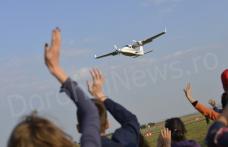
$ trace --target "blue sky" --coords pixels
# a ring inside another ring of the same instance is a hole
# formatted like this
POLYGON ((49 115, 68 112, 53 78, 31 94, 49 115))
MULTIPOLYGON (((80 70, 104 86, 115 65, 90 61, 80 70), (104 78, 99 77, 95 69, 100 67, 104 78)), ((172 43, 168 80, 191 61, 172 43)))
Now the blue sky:
MULTIPOLYGON (((76 122, 74 105, 63 95, 58 93, 59 85, 55 79, 51 77, 43 63, 43 44, 50 41, 51 30, 58 25, 62 30, 62 64, 65 70, 86 89, 85 82, 89 77, 87 70, 92 67, 98 67, 104 72, 107 82, 105 89, 108 95, 125 106, 138 115, 141 123, 163 120, 168 117, 179 116, 190 113, 195 112, 191 105, 185 100, 182 90, 188 80, 192 83, 194 96, 205 104, 210 97, 219 98, 222 91, 219 75, 227 66, 227 44, 228 36, 227 29, 228 23, 227 0, 218 1, 176 0, 143 0, 89 1, 73 0, 63 1, 45 0, 35 1, 23 0, 19 2, 11 0, 7 1, 2 0, 0 7, 0 61, 1 66, 0 75, 1 86, 0 93, 0 107, 1 123, 0 144, 4 146, 11 130, 21 117, 35 109, 39 110, 42 115, 50 118, 77 140, 79 135, 75 131, 74 127, 76 122), (98 61, 93 58, 94 54, 102 54, 113 50, 113 45, 123 46, 130 43, 134 40, 140 40, 163 31, 166 26, 167 34, 144 47, 148 49, 154 49, 154 53, 135 59, 123 56, 109 57, 98 61)), ((110 132, 118 126, 112 119, 110 132)))

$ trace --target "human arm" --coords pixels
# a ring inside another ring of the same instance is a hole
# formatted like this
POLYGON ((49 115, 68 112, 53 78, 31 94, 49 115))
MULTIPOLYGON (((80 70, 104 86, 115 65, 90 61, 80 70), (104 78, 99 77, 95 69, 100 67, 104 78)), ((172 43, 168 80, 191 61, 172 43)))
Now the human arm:
POLYGON ((188 100, 195 108, 197 110, 202 114, 212 120, 216 120, 218 118, 219 114, 219 113, 216 112, 212 109, 211 109, 200 103, 192 97, 192 89, 190 84, 189 82, 184 90, 185 95, 188 100))
POLYGON ((55 28, 52 32, 52 35, 50 47, 47 42, 45 45, 45 51, 44 55, 45 63, 50 73, 62 84, 66 81, 68 77, 64 71, 61 67, 59 61, 60 56, 61 38, 61 33, 59 28, 55 28))
POLYGON ((80 128, 82 135, 81 139, 81 143, 82 147, 101 147, 101 144, 99 131, 100 127, 99 122, 99 116, 96 108, 92 102, 90 101, 86 95, 78 85, 77 83, 73 81, 66 75, 64 71, 61 67, 59 63, 60 50, 61 42, 61 38, 60 29, 57 28, 53 30, 52 35, 51 44, 49 48, 48 44, 45 44, 45 51, 44 55, 45 63, 47 67, 50 72, 62 85, 61 91, 64 91, 73 101, 78 108, 79 115, 80 119, 80 128))
POLYGON ((103 89, 104 81, 104 77, 99 70, 95 69, 91 70, 93 71, 90 71, 92 76, 92 80, 88 82, 88 89, 91 94, 91 95, 95 96, 96 99, 104 103, 104 104, 106 108, 117 121, 121 124, 121 128, 117 129, 114 133, 112 139, 117 142, 119 142, 124 145, 135 144, 137 144, 139 140, 139 127, 140 127, 136 116, 129 111, 125 108, 117 103, 110 99, 105 96, 103 89))

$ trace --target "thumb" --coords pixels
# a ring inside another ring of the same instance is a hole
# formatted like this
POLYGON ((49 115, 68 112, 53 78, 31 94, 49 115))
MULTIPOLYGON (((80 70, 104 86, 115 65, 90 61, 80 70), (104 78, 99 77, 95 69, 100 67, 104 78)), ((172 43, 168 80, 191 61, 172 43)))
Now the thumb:
POLYGON ((48 43, 45 43, 44 48, 44 56, 45 64, 47 64, 47 60, 48 56, 49 47, 48 43))
POLYGON ((48 51, 49 47, 48 43, 45 43, 44 47, 45 51, 45 53, 48 51))

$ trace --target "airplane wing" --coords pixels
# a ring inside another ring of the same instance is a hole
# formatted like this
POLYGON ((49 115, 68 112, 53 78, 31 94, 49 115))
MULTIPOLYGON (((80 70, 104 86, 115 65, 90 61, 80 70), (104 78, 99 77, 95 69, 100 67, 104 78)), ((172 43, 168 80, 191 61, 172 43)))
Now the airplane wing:
POLYGON ((150 53, 154 51, 152 50, 145 52, 144 55, 150 53))
POLYGON ((110 55, 114 56, 120 53, 119 52, 117 49, 116 51, 102 55, 101 56, 97 56, 95 55, 96 60, 97 59, 109 56, 112 56, 110 55))
POLYGON ((154 36, 141 41, 137 42, 131 46, 133 47, 131 48, 136 48, 140 46, 142 46, 151 42, 155 39, 165 34, 166 33, 166 29, 165 31, 158 34, 154 36))

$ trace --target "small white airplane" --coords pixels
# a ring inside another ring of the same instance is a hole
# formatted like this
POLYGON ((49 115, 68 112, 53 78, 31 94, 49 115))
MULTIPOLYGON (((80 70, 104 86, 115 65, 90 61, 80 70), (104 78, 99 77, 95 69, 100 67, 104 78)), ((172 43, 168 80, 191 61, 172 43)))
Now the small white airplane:
POLYGON ((95 55, 96 60, 97 59, 109 56, 113 55, 111 56, 114 56, 120 54, 122 54, 126 56, 135 57, 141 56, 149 53, 153 51, 154 50, 152 50, 145 52, 144 51, 143 47, 144 45, 149 43, 153 41, 155 39, 165 34, 166 32, 166 28, 165 31, 158 34, 154 36, 141 41, 137 41, 133 40, 134 43, 131 45, 127 45, 123 47, 118 49, 116 45, 114 45, 114 47, 115 51, 99 56, 95 55))

